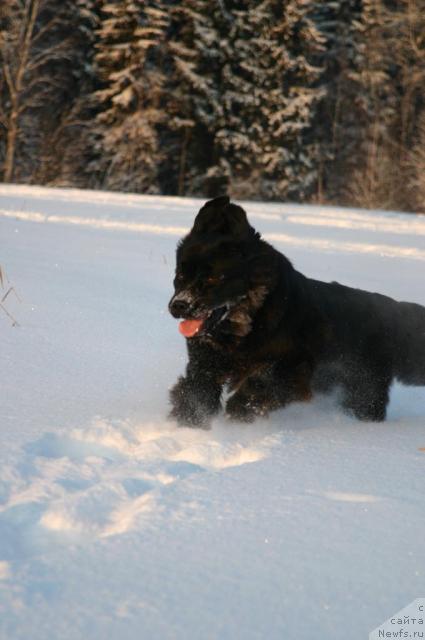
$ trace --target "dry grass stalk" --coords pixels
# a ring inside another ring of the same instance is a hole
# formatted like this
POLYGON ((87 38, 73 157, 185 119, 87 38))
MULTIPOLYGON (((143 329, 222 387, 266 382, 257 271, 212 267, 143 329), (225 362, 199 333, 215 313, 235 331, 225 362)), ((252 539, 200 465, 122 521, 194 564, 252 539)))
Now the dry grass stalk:
MULTIPOLYGON (((0 307, 7 316, 8 316, 12 323, 12 326, 19 326, 19 324, 13 316, 7 309, 4 303, 10 294, 13 293, 18 301, 21 302, 21 301, 14 287, 12 286, 8 288, 8 289, 1 299, 0 302, 0 307)), ((8 280, 4 270, 0 267, 0 282, 1 288, 5 289, 5 285, 8 280)))

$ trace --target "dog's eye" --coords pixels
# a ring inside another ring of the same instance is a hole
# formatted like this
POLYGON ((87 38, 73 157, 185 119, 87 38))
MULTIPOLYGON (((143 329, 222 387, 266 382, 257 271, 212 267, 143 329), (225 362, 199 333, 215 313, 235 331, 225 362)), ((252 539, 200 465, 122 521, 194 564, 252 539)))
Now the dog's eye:
POLYGON ((216 284, 223 280, 224 279, 224 275, 219 275, 221 276, 209 276, 206 280, 207 283, 210 284, 216 284))

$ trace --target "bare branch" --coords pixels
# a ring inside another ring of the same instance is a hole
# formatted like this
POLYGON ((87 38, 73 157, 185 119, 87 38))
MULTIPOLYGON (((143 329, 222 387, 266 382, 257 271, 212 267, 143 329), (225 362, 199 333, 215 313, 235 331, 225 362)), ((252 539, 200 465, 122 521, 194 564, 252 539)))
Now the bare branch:
POLYGON ((4 65, 4 76, 9 89, 9 94, 12 101, 13 103, 15 96, 16 98, 16 90, 9 65, 6 62, 4 65))
POLYGON ((12 326, 19 326, 19 324, 15 318, 13 317, 2 303, 0 303, 0 307, 4 312, 10 319, 12 322, 12 326))
POLYGON ((35 24, 40 8, 40 0, 28 0, 28 11, 29 15, 24 24, 24 28, 26 27, 25 37, 23 43, 21 56, 16 79, 16 88, 19 93, 21 89, 23 77, 26 70, 35 24))
POLYGON ((45 62, 50 62, 54 57, 58 60, 65 59, 70 56, 68 55, 66 46, 69 40, 65 40, 60 43, 53 45, 45 51, 33 57, 26 67, 25 72, 33 72, 42 67, 45 62), (63 55, 59 55, 61 51, 63 51, 63 55))
POLYGON ((51 28, 57 24, 65 24, 61 16, 60 15, 56 15, 51 19, 42 27, 41 27, 33 37, 32 42, 33 45, 37 43, 46 33, 48 33, 51 28))
POLYGON ((0 302, 1 304, 5 302, 5 301, 9 295, 9 294, 13 292, 18 301, 21 302, 21 300, 16 291, 14 287, 10 287, 3 297, 0 302))

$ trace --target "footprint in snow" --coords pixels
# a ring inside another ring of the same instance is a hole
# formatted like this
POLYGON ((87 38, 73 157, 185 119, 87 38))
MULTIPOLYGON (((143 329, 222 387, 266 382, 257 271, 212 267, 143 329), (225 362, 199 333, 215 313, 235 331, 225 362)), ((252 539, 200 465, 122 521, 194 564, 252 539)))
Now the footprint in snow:
POLYGON ((175 489, 178 483, 196 474, 239 466, 259 460, 266 456, 275 436, 254 430, 226 430, 220 427, 208 432, 190 429, 179 429, 169 424, 136 424, 129 421, 114 421, 97 418, 85 428, 75 429, 66 435, 47 433, 35 442, 28 444, 24 450, 19 472, 11 470, 0 508, 0 527, 23 519, 45 530, 99 537, 105 537, 122 534, 140 526, 168 510, 173 518, 184 507, 174 499, 167 500, 170 491, 175 489))

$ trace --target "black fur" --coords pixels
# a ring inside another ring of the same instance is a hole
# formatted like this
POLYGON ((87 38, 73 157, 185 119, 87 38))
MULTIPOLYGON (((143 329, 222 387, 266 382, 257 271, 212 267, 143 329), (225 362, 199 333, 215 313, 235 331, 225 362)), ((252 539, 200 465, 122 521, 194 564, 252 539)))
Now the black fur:
POLYGON ((189 359, 185 376, 181 377, 171 392, 172 415, 181 425, 206 426, 211 416, 219 411, 223 388, 226 384, 232 394, 227 401, 225 409, 228 416, 236 420, 251 421, 291 402, 310 399, 314 391, 327 391, 336 386, 342 388, 342 405, 359 419, 380 421, 385 419, 390 387, 394 377, 406 384, 425 385, 425 307, 412 303, 395 301, 389 297, 343 286, 336 282, 326 283, 305 277, 294 269, 289 260, 263 240, 248 223, 244 210, 223 197, 208 202, 200 211, 190 232, 178 245, 175 287, 176 291, 170 302, 170 312, 176 317, 203 319, 201 330, 187 341, 189 359))

